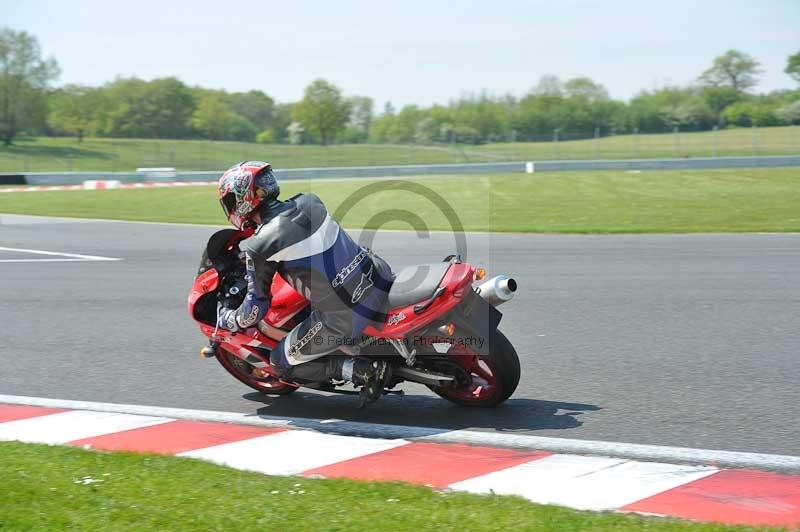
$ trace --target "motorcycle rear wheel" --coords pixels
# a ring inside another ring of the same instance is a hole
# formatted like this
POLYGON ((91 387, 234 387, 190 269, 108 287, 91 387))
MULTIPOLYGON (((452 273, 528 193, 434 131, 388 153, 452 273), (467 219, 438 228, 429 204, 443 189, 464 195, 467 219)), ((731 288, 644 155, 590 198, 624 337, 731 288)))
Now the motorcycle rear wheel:
POLYGON ((478 407, 495 407, 508 399, 515 391, 520 379, 520 366, 518 356, 512 344, 500 331, 495 331, 490 340, 490 356, 481 355, 469 348, 455 345, 451 348, 453 357, 459 357, 458 362, 454 361, 462 372, 459 387, 428 387, 435 393, 441 397, 461 406, 478 407))
POLYGON ((297 390, 296 386, 284 383, 275 377, 267 374, 259 375, 260 370, 240 358, 219 347, 216 352, 216 358, 225 370, 241 382, 254 389, 262 393, 269 395, 287 395, 292 393, 297 390))

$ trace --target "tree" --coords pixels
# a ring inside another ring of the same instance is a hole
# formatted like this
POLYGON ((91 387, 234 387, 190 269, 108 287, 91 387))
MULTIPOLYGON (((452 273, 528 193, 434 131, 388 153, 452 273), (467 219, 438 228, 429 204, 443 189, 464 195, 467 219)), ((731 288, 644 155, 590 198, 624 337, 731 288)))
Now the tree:
POLYGON ((712 111, 706 102, 699 94, 697 90, 692 88, 670 87, 665 87, 651 93, 642 93, 637 97, 648 100, 648 112, 655 112, 658 120, 663 124, 662 131, 679 127, 683 129, 704 129, 710 127, 714 120, 712 111))
POLYGON ((56 61, 51 58, 43 60, 37 39, 26 32, 15 32, 8 28, 0 28, 0 137, 5 145, 10 145, 17 134, 24 129, 34 126, 46 113, 46 103, 43 92, 51 81, 58 77, 59 71, 56 61))
POLYGON ((275 133, 274 142, 287 142, 289 133, 287 129, 292 122, 291 114, 294 104, 290 103, 286 103, 284 104, 277 104, 273 111, 273 125, 271 128, 275 133))
POLYGON ((520 100, 511 117, 511 127, 518 132, 518 140, 534 140, 552 139, 553 131, 557 128, 563 128, 564 124, 562 119, 563 107, 563 97, 560 87, 557 93, 548 81, 549 88, 546 92, 541 85, 520 100))
POLYGON ((746 96, 731 87, 716 86, 711 86, 702 88, 701 95, 702 97, 711 110, 718 125, 721 125, 722 114, 725 108, 742 100, 746 96))
POLYGON ((537 95, 555 97, 561 97, 563 94, 563 87, 558 77, 551 74, 546 74, 542 76, 532 92, 537 95))
POLYGON ((357 96, 349 98, 350 110, 350 118, 348 128, 352 130, 351 141, 360 142, 367 139, 369 133, 369 129, 373 118, 373 101, 370 97, 357 96))
POLYGON ((273 99, 261 91, 256 90, 252 90, 244 93, 235 93, 228 95, 227 100, 231 108, 234 112, 250 121, 259 131, 275 128, 275 103, 273 99))
POLYGON ((216 95, 212 94, 204 97, 199 102, 191 120, 193 126, 200 134, 210 138, 220 139, 224 137, 227 131, 228 125, 232 122, 234 113, 220 95, 216 95))
POLYGON ((792 124, 800 122, 800 99, 780 107, 776 110, 776 114, 779 119, 787 123, 792 124))
POLYGON ((738 102, 726 108, 723 115, 727 122, 732 125, 745 127, 756 126, 772 126, 780 124, 781 120, 776 114, 774 107, 765 102, 758 99, 752 99, 738 102))
POLYGON ((679 97, 660 109, 664 122, 670 127, 679 127, 682 129, 704 129, 712 119, 713 113, 707 103, 699 95, 690 95, 687 97, 679 97))
POLYGON ((451 114, 453 118, 455 129, 464 132, 469 131, 469 135, 461 135, 469 137, 469 142, 474 144, 494 140, 499 140, 505 137, 505 131, 508 125, 508 111, 502 104, 490 98, 485 93, 477 98, 463 98, 451 105, 451 114))
POLYGON ((604 130, 611 128, 612 116, 616 110, 616 106, 612 103, 607 90, 604 86, 586 77, 570 79, 564 83, 563 88, 565 97, 561 104, 562 111, 560 113, 561 127, 564 131, 582 136, 592 135, 597 127, 604 130))
POLYGON ((322 79, 316 79, 305 90, 303 99, 295 105, 292 115, 293 119, 304 125, 305 131, 314 135, 324 146, 334 141, 336 137, 345 127, 350 115, 350 103, 344 99, 340 89, 334 85, 322 79))
POLYGON ((256 143, 269 144, 275 142, 275 131, 272 129, 265 129, 259 133, 256 137, 256 143))
POLYGON ((300 122, 291 122, 287 128, 288 139, 291 144, 296 145, 302 144, 303 138, 304 128, 300 122))
POLYGON ((212 93, 202 99, 199 103, 192 117, 192 124, 203 136, 213 139, 253 140, 256 130, 252 123, 244 117, 235 113, 225 101, 222 95, 212 93))
POLYGON ((450 142, 456 140, 453 134, 454 122, 454 113, 452 109, 439 105, 434 105, 421 113, 425 116, 418 123, 416 127, 415 140, 419 143, 425 143, 433 141, 444 142, 450 142))
POLYGON ((569 80, 563 84, 563 88, 565 95, 569 98, 578 98, 592 103, 597 102, 604 102, 609 100, 609 95, 607 89, 602 85, 593 81, 589 78, 581 77, 569 80))
POLYGON ((415 105, 406 105, 393 117, 391 125, 387 133, 389 142, 396 143, 407 143, 411 142, 415 139, 415 135, 417 131, 417 125, 421 118, 421 114, 419 108, 415 105))
POLYGON ((787 61, 787 65, 784 72, 794 79, 796 82, 800 83, 800 50, 798 52, 790 56, 787 61))
POLYGON ((195 102, 188 87, 175 77, 168 77, 153 80, 146 83, 143 95, 142 110, 142 118, 146 121, 145 136, 157 138, 178 138, 187 136, 190 132, 190 121, 195 109, 195 102))
POLYGON ((759 62, 751 56, 736 50, 729 50, 724 54, 715 58, 711 67, 702 73, 699 79, 706 85, 715 87, 724 86, 730 87, 737 91, 745 91, 755 86, 758 82, 757 75, 762 72, 759 62))
POLYGON ((135 78, 119 78, 103 87, 97 113, 98 133, 115 137, 163 138, 180 138, 191 135, 191 118, 195 108, 195 93, 204 95, 212 91, 199 91, 186 87, 180 80, 172 77, 146 81, 135 78))
POLYGON ((92 131, 95 126, 95 117, 97 106, 97 90, 89 87, 77 85, 67 85, 52 95, 49 101, 50 109, 48 120, 50 127, 57 131, 77 136, 78 142, 82 142, 83 137, 88 131, 92 131))
POLYGON ((389 141, 389 136, 388 134, 393 124, 395 116, 392 114, 387 114, 385 113, 372 121, 369 134, 369 141, 372 143, 384 143, 389 141))

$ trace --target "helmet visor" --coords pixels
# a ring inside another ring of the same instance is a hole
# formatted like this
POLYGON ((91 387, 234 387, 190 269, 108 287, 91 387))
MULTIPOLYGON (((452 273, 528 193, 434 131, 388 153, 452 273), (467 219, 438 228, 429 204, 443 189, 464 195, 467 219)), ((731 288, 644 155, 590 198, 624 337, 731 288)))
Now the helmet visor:
POLYGON ((220 199, 220 203, 224 212, 225 216, 229 219, 232 213, 235 212, 237 202, 235 194, 232 192, 226 194, 220 199))

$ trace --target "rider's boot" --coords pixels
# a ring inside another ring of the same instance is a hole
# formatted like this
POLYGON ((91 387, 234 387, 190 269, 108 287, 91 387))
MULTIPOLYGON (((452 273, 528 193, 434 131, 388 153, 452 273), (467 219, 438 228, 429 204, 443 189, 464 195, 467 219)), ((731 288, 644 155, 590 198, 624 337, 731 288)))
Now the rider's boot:
POLYGON ((374 361, 368 358, 339 355, 331 355, 323 359, 310 361, 291 367, 280 373, 282 378, 310 382, 322 382, 332 380, 344 380, 360 386, 361 406, 376 401, 382 394, 391 377, 391 367, 386 361, 374 361))
POLYGON ((391 367, 386 361, 377 361, 361 357, 339 356, 332 356, 329 361, 335 378, 352 382, 355 386, 361 386, 360 394, 361 398, 361 407, 373 402, 382 396, 383 392, 391 377, 391 367))

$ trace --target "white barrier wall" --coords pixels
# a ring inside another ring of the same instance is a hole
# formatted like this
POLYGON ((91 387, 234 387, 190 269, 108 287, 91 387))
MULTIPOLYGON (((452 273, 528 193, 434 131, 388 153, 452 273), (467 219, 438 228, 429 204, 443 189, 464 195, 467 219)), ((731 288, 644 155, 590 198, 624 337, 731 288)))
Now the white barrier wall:
MULTIPOLYGON (((690 158, 674 159, 590 160, 517 162, 388 166, 275 169, 279 179, 367 178, 435 175, 446 175, 538 172, 588 170, 633 170, 773 167, 800 166, 800 156, 757 156, 751 157, 690 158)), ((164 176, 151 177, 141 172, 120 173, 116 172, 62 172, 58 173, 26 173, 25 178, 28 185, 60 185, 79 184, 91 180, 114 180, 124 183, 148 181, 164 181, 164 176)), ((177 172, 169 181, 211 181, 221 176, 223 169, 213 171, 193 172, 177 172)))

